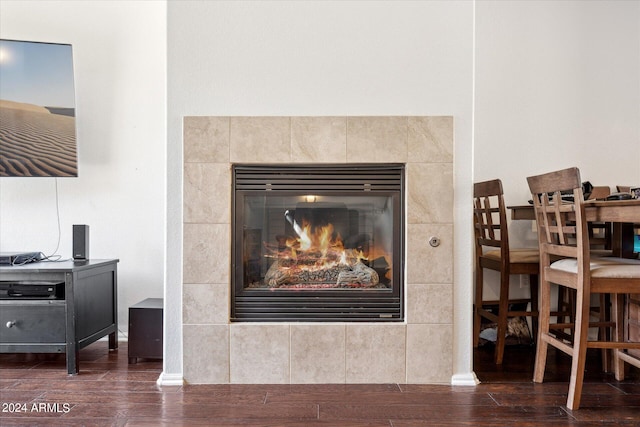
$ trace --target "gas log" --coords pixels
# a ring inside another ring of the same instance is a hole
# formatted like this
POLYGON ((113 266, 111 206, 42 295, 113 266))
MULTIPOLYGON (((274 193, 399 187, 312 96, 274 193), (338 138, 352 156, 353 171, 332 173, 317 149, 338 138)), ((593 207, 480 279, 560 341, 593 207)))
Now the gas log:
POLYGON ((375 287, 380 281, 378 273, 373 269, 367 266, 357 257, 351 257, 331 263, 325 263, 317 258, 307 256, 301 259, 278 258, 272 263, 264 278, 266 285, 273 287, 286 287, 294 285, 331 285, 331 287, 375 287))

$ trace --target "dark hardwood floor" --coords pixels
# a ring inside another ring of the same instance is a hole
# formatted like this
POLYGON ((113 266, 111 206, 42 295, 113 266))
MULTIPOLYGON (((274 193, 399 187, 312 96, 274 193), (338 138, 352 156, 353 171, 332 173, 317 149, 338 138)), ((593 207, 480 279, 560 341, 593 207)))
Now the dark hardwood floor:
POLYGON ((586 375, 582 409, 570 412, 565 406, 569 358, 562 354, 550 353, 550 364, 544 385, 531 382, 534 348, 527 346, 507 347, 504 366, 497 368, 492 362, 492 347, 481 347, 474 352, 475 370, 482 383, 476 387, 455 387, 444 385, 381 384, 367 385, 185 385, 181 387, 157 387, 156 382, 162 368, 162 361, 144 360, 132 365, 128 364, 127 343, 121 343, 118 351, 108 352, 106 342, 96 342, 80 352, 80 375, 66 376, 64 355, 0 354, 0 426, 9 426, 331 426, 375 427, 380 426, 406 427, 425 426, 530 426, 549 425, 553 426, 640 425, 640 376, 633 370, 624 382, 616 382, 611 374, 600 373, 599 352, 591 353, 586 375))

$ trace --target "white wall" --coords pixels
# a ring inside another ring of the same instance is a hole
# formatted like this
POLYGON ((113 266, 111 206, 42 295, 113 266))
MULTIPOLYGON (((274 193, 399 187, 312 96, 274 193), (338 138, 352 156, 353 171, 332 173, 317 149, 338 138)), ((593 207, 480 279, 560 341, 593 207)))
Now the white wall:
MULTIPOLYGON (((168 3, 168 259, 181 258, 182 190, 182 117, 201 115, 315 115, 452 115, 455 121, 456 213, 455 243, 457 248, 454 291, 455 305, 455 351, 453 372, 464 377, 471 372, 471 208, 472 146, 471 142, 473 2, 440 1, 245 2, 180 2, 168 3)), ((180 343, 181 265, 168 265, 166 296, 171 305, 167 328, 176 352, 180 343)), ((165 361, 165 373, 181 373, 178 360, 165 361)))
MULTIPOLYGON (((76 85, 77 136, 79 148, 79 178, 58 178, 61 239, 58 253, 64 258, 71 258, 72 224, 90 224, 90 258, 119 258, 119 328, 126 332, 128 324, 128 307, 146 297, 163 297, 164 267, 166 120, 166 3, 151 1, 106 2, 51 1, 31 2, 3 0, 0 4, 0 36, 4 38, 69 43, 73 45, 76 85)), ((0 178, 0 251, 20 250, 41 251, 49 255, 55 250, 58 237, 54 178, 0 178)))
MULTIPOLYGON (((580 168, 583 181, 589 180, 592 184, 610 186, 614 192, 616 185, 640 185, 640 1, 479 1, 476 12, 476 65, 474 181, 502 178, 507 204, 526 204, 530 197, 525 177, 575 165, 580 168)), ((515 221, 510 224, 510 239, 516 247, 531 247, 538 244, 530 221, 515 221)), ((490 285, 485 287, 485 298, 496 298, 499 290, 498 275, 488 271, 485 278, 490 285)), ((515 297, 528 295, 528 288, 520 288, 517 277, 512 277, 511 293, 515 297)))
MULTIPOLYGON (((503 180, 507 204, 525 204, 530 197, 525 176, 578 165, 583 179, 595 185, 609 185, 615 190, 615 185, 640 185, 640 1, 563 1, 559 2, 525 1, 482 1, 477 3, 476 52, 475 180, 499 178, 503 180)), ((519 245, 538 244, 529 224, 512 223, 512 236, 519 245)))

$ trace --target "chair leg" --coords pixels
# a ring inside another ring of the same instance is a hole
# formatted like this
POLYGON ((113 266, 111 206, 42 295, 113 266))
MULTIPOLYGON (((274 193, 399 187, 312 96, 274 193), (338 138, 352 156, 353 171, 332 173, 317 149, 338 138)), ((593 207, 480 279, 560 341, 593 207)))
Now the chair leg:
POLYGON ((502 271, 500 279, 500 286, 497 331, 497 335, 495 351, 495 363, 499 365, 503 363, 504 352, 508 327, 509 297, 509 282, 510 276, 508 272, 502 271))
POLYGON ((477 266, 476 271, 475 303, 474 312, 473 335, 473 344, 474 348, 478 347, 479 341, 479 337, 481 326, 482 318, 479 311, 483 308, 483 269, 477 266))
MULTIPOLYGON (((611 318, 615 320, 615 325, 612 334, 612 340, 619 342, 625 341, 624 330, 624 294, 612 294, 611 299, 612 304, 611 311, 611 318)), ((621 349, 612 349, 612 360, 614 373, 616 380, 623 381, 625 377, 625 363, 619 356, 619 352, 624 351, 621 349)))
POLYGON ((533 381, 539 383, 543 382, 546 364, 548 344, 544 337, 549 336, 549 327, 551 310, 550 309, 550 287, 551 289, 550 282, 546 281, 539 281, 539 305, 538 328, 538 332, 533 381))
MULTIPOLYGON (((539 286, 538 284, 539 280, 538 275, 530 275, 530 282, 531 304, 531 312, 538 313, 539 307, 538 300, 539 302, 539 286)), ((537 341, 538 327, 538 315, 533 314, 531 315, 532 335, 532 339, 534 343, 537 341)))
MULTIPOLYGON (((610 305, 611 301, 610 294, 599 294, 599 298, 598 321, 602 323, 610 319, 612 319, 610 305)), ((602 358, 602 368, 603 372, 610 372, 611 368, 611 354, 616 350, 612 349, 603 348, 601 356, 602 358)), ((598 341, 607 341, 607 342, 612 340, 612 336, 610 328, 605 326, 598 327, 598 341)))
POLYGON ((584 297, 590 293, 581 290, 576 293, 575 333, 572 354, 572 360, 571 373, 569 383, 569 390, 567 400, 567 407, 572 410, 579 409, 584 377, 584 370, 586 363, 587 344, 589 327, 590 301, 584 297))
POLYGON ((567 313, 569 309, 570 304, 568 295, 569 289, 562 286, 558 286, 558 299, 557 308, 558 312, 557 323, 573 322, 571 316, 568 316, 567 313))
MULTIPOLYGON (((575 324, 575 312, 576 308, 575 295, 575 290, 564 286, 558 286, 558 312, 557 323, 571 324, 575 324)), ((558 336, 562 336, 563 339, 568 342, 573 342, 573 330, 570 328, 563 330, 556 330, 558 336)))

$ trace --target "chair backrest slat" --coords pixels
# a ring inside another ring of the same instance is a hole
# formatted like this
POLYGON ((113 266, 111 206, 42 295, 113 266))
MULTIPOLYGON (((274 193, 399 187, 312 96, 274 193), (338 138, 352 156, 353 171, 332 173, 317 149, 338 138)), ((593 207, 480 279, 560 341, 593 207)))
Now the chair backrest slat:
POLYGON ((498 179, 474 183, 474 225, 476 241, 476 250, 481 252, 483 247, 497 247, 501 249, 501 255, 504 261, 509 262, 508 251, 509 251, 508 240, 508 234, 506 216, 506 209, 504 201, 502 182, 498 179))

